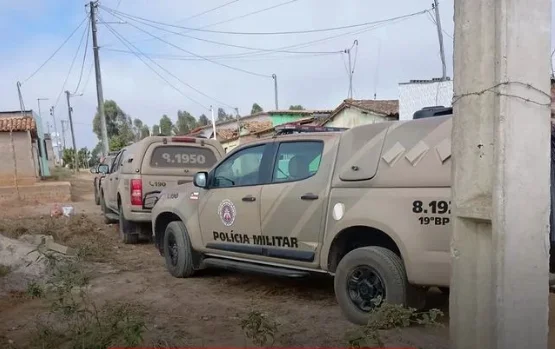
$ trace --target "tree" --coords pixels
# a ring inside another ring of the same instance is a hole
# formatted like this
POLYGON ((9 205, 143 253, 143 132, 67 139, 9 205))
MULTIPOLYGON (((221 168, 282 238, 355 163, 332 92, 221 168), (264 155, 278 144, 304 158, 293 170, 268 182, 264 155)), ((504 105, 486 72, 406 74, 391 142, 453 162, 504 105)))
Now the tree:
POLYGON ((189 113, 190 112, 178 110, 177 121, 173 128, 174 135, 183 135, 187 134, 197 126, 197 121, 194 116, 189 113))
POLYGON ((234 116, 231 114, 227 114, 223 108, 218 108, 217 115, 217 121, 220 122, 221 122, 234 119, 234 116))
MULTIPOLYGON (((104 105, 106 122, 107 134, 109 139, 115 136, 123 136, 126 140, 131 141, 135 138, 132 129, 132 119, 119 107, 115 101, 111 100, 105 100, 104 105)), ((101 139, 100 117, 97 111, 93 121, 93 131, 97 136, 100 141, 101 139)))
POLYGON ((140 139, 143 139, 149 136, 150 136, 150 130, 148 126, 143 124, 140 130, 140 139))
POLYGON ((87 147, 80 148, 77 154, 78 158, 77 159, 79 168, 86 167, 91 157, 91 153, 88 149, 87 147))
POLYGON ((211 122, 205 114, 201 114, 199 117, 198 124, 198 126, 205 126, 209 124, 211 122))
POLYGON ((159 125, 155 124, 154 124, 152 128, 152 135, 155 136, 161 135, 160 134, 160 130, 159 125))
POLYGON ((160 131, 160 135, 166 136, 170 136, 172 133, 173 123, 170 118, 166 115, 164 114, 160 120, 159 125, 160 131))
POLYGON ((291 105, 289 108, 289 110, 305 110, 303 106, 301 105, 291 105))
POLYGON ((259 104, 255 103, 252 105, 251 114, 251 115, 254 114, 258 113, 263 112, 263 109, 259 104))
POLYGON ((133 129, 135 136, 135 141, 137 141, 143 138, 142 135, 143 123, 141 119, 135 118, 133 121, 133 129))
POLYGON ((123 137, 121 136, 115 136, 111 138, 109 142, 110 150, 113 151, 117 151, 123 148, 128 145, 129 142, 123 137))

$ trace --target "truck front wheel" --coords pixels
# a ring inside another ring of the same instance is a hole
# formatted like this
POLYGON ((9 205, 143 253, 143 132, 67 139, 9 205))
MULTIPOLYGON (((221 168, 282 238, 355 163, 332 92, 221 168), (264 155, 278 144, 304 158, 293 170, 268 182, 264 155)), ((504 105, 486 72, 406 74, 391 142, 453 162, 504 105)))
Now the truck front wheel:
POLYGON ((178 278, 186 278, 192 276, 194 272, 193 259, 193 252, 189 237, 185 225, 180 221, 172 221, 166 228, 163 240, 163 249, 166 266, 171 275, 178 278))
POLYGON ((367 325, 371 311, 377 306, 376 301, 379 297, 384 303, 407 305, 409 284, 407 280, 406 273, 402 260, 392 251, 382 247, 370 246, 355 249, 346 254, 341 260, 335 273, 334 286, 336 297, 342 311, 348 320, 357 325, 367 325))

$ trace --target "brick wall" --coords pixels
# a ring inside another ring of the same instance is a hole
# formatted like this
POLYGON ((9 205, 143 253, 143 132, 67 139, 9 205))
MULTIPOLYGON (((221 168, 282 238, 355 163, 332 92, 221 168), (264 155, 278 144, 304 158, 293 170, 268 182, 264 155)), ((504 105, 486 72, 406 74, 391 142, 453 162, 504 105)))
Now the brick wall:
MULTIPOLYGON (((37 179, 35 170, 38 165, 34 163, 34 158, 32 148, 32 142, 30 134, 27 130, 26 132, 13 132, 13 141, 15 150, 18 178, 18 185, 27 185, 35 183, 37 179)), ((14 170, 15 166, 10 139, 10 132, 0 132, 0 186, 14 186, 14 170)))

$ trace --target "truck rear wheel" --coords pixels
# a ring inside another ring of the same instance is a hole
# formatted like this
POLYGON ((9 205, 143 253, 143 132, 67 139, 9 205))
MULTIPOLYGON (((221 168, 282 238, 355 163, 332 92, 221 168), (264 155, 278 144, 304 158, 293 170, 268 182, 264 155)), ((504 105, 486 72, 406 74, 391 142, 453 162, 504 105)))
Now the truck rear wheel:
POLYGON ((115 223, 114 221, 107 216, 107 213, 108 209, 107 209, 104 197, 103 192, 101 192, 100 197, 100 201, 101 211, 103 215, 105 225, 106 224, 110 224, 115 223))
POLYGON ((96 205, 100 205, 100 198, 99 193, 95 182, 94 196, 95 202, 96 205))
POLYGON ((194 272, 192 251, 192 247, 190 241, 185 225, 180 221, 172 221, 166 228, 163 241, 163 249, 166 266, 171 275, 178 278, 186 278, 192 276, 194 272))
POLYGON ((119 227, 120 237, 121 241, 125 244, 134 244, 138 243, 139 239, 139 235, 136 231, 136 227, 134 223, 126 220, 124 216, 123 208, 120 204, 119 209, 119 227))
POLYGON ((407 280, 406 273, 402 260, 393 252, 383 247, 372 246, 355 249, 346 254, 341 260, 335 273, 334 286, 336 297, 342 311, 348 320, 357 325, 367 325, 371 310, 378 306, 374 302, 379 297, 384 303, 406 305, 408 297, 408 291, 409 285, 407 280))

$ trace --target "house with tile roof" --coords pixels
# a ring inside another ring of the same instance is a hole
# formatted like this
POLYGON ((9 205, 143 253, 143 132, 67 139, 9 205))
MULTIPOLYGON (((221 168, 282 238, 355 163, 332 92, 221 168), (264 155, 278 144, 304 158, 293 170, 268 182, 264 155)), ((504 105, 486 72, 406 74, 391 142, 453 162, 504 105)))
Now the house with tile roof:
MULTIPOLYGON (((327 117, 333 112, 330 110, 278 110, 276 111, 266 111, 242 117, 238 119, 229 120, 222 122, 216 124, 216 130, 217 138, 227 152, 239 145, 248 142, 254 138, 258 138, 265 133, 271 134, 275 126, 290 123, 309 118, 321 120, 327 117)), ((209 138, 213 138, 213 129, 211 124, 194 129, 188 134, 191 136, 199 136, 209 138)))
POLYGON ((346 99, 327 117, 319 123, 323 126, 333 127, 350 128, 365 124, 387 121, 398 120, 399 116, 399 100, 362 100, 346 99))
POLYGON ((50 175, 44 137, 38 116, 31 110, 23 112, 19 111, 0 111, 0 164, 0 186, 31 185, 37 182, 41 177, 51 176, 50 175))

